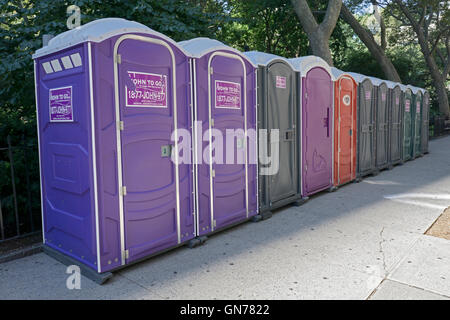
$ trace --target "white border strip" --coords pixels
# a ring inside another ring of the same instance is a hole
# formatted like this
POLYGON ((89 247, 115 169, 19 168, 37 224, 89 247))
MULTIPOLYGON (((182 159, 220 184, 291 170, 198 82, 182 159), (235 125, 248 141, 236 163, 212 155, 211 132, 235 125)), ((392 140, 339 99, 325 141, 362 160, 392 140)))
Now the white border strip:
POLYGON ((195 119, 194 110, 195 106, 193 89, 194 91, 193 76, 193 71, 194 63, 192 58, 188 58, 189 72, 189 83, 190 103, 191 125, 191 157, 193 161, 191 162, 192 180, 192 188, 191 197, 193 206, 192 207, 193 211, 194 227, 194 236, 196 236, 198 228, 197 225, 197 201, 196 194, 197 196, 196 181, 196 174, 197 176, 196 167, 196 143, 195 138, 196 140, 195 129, 195 119))
POLYGON ((256 174, 255 178, 256 186, 256 214, 259 214, 259 154, 258 150, 259 138, 259 133, 258 118, 259 120, 258 110, 259 106, 258 101, 258 68, 255 68, 255 103, 255 121, 256 137, 255 146, 256 168, 256 174))
POLYGON ((99 225, 98 195, 97 172, 96 149, 96 144, 95 137, 96 139, 95 126, 94 101, 93 90, 93 81, 92 58, 91 44, 89 41, 88 46, 88 52, 89 74, 89 81, 90 103, 91 127, 92 162, 93 168, 94 196, 95 219, 96 235, 97 261, 97 270, 100 274, 101 270, 101 259, 99 225))
POLYGON ((37 136, 38 138, 38 147, 39 169, 39 176, 40 188, 41 208, 42 230, 42 240, 45 245, 45 228, 44 209, 43 194, 43 190, 42 186, 43 186, 42 180, 41 154, 40 141, 39 114, 38 103, 39 97, 38 92, 37 73, 37 68, 36 70, 37 64, 35 59, 34 64, 34 77, 35 91, 36 113, 37 136))
POLYGON ((196 211, 196 236, 198 236, 200 232, 199 211, 199 193, 198 180, 199 170, 198 153, 199 147, 197 144, 198 140, 197 122, 198 118, 197 111, 197 91, 196 60, 192 58, 193 82, 193 94, 194 100, 193 98, 194 124, 195 124, 194 129, 194 133, 195 139, 194 146, 195 164, 194 162, 195 170, 195 189, 196 211))

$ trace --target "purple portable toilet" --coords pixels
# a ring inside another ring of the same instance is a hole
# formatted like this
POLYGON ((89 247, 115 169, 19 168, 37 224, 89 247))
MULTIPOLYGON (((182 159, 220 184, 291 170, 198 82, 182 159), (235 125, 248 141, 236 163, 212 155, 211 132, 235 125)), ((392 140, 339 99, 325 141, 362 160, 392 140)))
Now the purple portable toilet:
POLYGON ((182 163, 177 158, 171 159, 171 154, 179 154, 178 134, 180 129, 190 130, 191 120, 189 105, 189 59, 173 40, 139 23, 116 18, 108 18, 94 21, 59 35, 34 54, 41 179, 44 247, 53 253, 59 252, 100 273, 112 270, 176 246, 194 237, 193 179, 191 165, 182 163))
POLYGON ((333 183, 333 117, 334 113, 333 108, 334 104, 333 79, 330 66, 321 58, 314 56, 305 56, 307 57, 294 58, 289 60, 299 74, 301 81, 297 82, 300 84, 301 116, 302 136, 300 149, 302 153, 301 160, 302 196, 305 198, 311 195, 326 189, 334 190, 333 183))
POLYGON ((201 236, 246 220, 257 214, 257 172, 256 117, 256 67, 240 52, 216 40, 205 38, 198 38, 178 43, 191 57, 191 76, 193 85, 195 130, 194 154, 196 189, 197 235, 201 236), (215 134, 221 134, 223 138, 223 145, 232 142, 232 148, 224 148, 218 151, 212 147, 212 141, 218 140, 215 134), (227 136, 226 130, 234 129, 240 131, 241 135, 232 140, 227 136), (250 135, 251 141, 243 136, 248 133, 251 128, 254 132, 254 136, 250 135), (220 151, 224 152, 220 158, 220 151))

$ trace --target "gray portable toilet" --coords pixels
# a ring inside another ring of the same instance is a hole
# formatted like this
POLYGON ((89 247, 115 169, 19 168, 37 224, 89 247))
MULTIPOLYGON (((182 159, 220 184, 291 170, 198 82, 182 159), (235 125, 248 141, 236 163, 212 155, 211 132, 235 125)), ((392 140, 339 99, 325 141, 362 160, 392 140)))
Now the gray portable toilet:
POLYGON ((401 155, 402 149, 402 130, 401 132, 402 124, 402 110, 401 106, 402 100, 402 92, 399 83, 394 82, 390 81, 386 81, 388 89, 388 104, 389 116, 388 127, 389 135, 388 160, 390 167, 395 165, 401 163, 402 159, 401 155))
POLYGON ((388 121, 389 117, 388 102, 388 88, 385 80, 373 77, 370 78, 374 86, 375 109, 376 111, 376 152, 375 161, 377 170, 388 168, 389 164, 388 160, 389 140, 388 121))
POLYGON ((402 146, 403 146, 402 151, 402 162, 407 162, 405 161, 411 160, 412 156, 413 137, 412 136, 412 113, 411 108, 413 103, 412 92, 410 88, 405 85, 401 84, 400 86, 402 91, 403 100, 402 101, 402 113, 403 117, 402 130, 402 141, 403 139, 402 146))
POLYGON ((413 142, 412 158, 414 159, 417 157, 421 156, 421 136, 422 118, 421 120, 422 112, 422 107, 423 97, 422 90, 419 88, 414 86, 408 85, 411 90, 413 94, 413 102, 411 112, 412 110, 412 144, 413 142))
POLYGON ((422 120, 421 149, 422 154, 426 154, 430 151, 428 151, 429 131, 429 108, 430 100, 429 93, 426 89, 420 89, 423 91, 423 95, 422 116, 422 120))
POLYGON ((363 177, 368 175, 377 173, 375 160, 376 158, 376 121, 374 91, 374 87, 369 77, 361 74, 349 72, 358 84, 357 122, 358 126, 357 138, 358 142, 357 149, 357 182, 363 177))
POLYGON ((258 66, 257 84, 258 120, 258 132, 260 160, 258 178, 259 213, 264 219, 271 216, 271 210, 293 203, 299 205, 301 197, 299 166, 300 146, 299 139, 300 135, 298 87, 296 74, 292 66, 287 59, 271 54, 255 51, 243 53, 248 59, 258 66), (267 161, 269 154, 272 160, 270 163, 264 163, 264 157, 267 161), (273 130, 279 130, 277 139, 273 130))

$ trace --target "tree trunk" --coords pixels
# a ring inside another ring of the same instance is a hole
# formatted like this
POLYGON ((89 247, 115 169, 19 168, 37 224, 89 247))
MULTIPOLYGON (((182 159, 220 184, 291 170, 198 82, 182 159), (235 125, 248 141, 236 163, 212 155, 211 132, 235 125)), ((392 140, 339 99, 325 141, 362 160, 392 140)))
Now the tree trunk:
POLYGON ((341 15, 344 20, 348 23, 361 40, 366 46, 371 54, 380 66, 383 72, 388 80, 401 83, 401 80, 399 75, 391 61, 386 55, 384 51, 376 42, 374 38, 370 32, 363 27, 344 4, 343 4, 341 8, 341 15))
POLYGON ((321 31, 318 31, 312 34, 308 34, 308 37, 309 41, 313 54, 320 57, 324 60, 331 66, 333 66, 333 61, 330 48, 329 46, 329 42, 328 38, 326 38, 319 32, 321 31))
POLYGON ((314 55, 318 56, 325 60, 330 66, 333 66, 333 62, 331 52, 329 45, 329 39, 335 27, 339 14, 342 3, 342 0, 329 0, 325 16, 322 22, 318 24, 312 13, 306 0, 290 0, 293 6, 299 20, 309 40, 310 47, 314 55))
POLYGON ((445 115, 448 120, 450 115, 448 95, 447 94, 447 90, 445 84, 446 78, 447 80, 446 68, 444 68, 444 72, 445 73, 441 74, 435 60, 429 47, 428 46, 428 41, 425 35, 423 27, 420 23, 424 23, 422 18, 421 21, 417 22, 414 17, 406 7, 400 0, 394 0, 398 5, 403 13, 409 21, 411 25, 417 36, 418 40, 422 53, 424 57, 435 87, 438 99, 439 109, 441 113, 445 115))
POLYGON ((448 120, 450 115, 448 95, 446 85, 445 87, 446 74, 442 75, 437 65, 435 60, 430 51, 422 30, 419 28, 418 33, 417 31, 419 44, 424 57, 435 87, 438 100, 439 108, 440 112, 444 114, 448 120))

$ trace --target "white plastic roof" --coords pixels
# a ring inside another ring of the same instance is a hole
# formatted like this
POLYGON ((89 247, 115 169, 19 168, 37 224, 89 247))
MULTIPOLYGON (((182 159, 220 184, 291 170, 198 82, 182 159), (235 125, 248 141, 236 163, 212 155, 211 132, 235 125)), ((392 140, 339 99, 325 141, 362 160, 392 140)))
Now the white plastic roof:
POLYGON ((401 84, 399 83, 387 80, 385 80, 386 84, 387 84, 388 88, 392 89, 396 87, 396 86, 400 86, 401 84))
POLYGON ((48 46, 39 49, 33 54, 33 58, 37 58, 45 55, 50 54, 75 45, 85 42, 99 42, 117 35, 128 33, 142 33, 154 35, 160 37, 169 42, 176 45, 176 42, 170 38, 140 23, 120 18, 103 18, 91 22, 71 30, 62 33, 56 36, 49 41, 48 46))
POLYGON ((353 74, 352 76, 350 72, 348 72, 344 71, 339 69, 335 67, 331 67, 331 71, 336 81, 339 77, 346 75, 352 78, 353 78, 353 74))
POLYGON ((424 95, 427 91, 427 90, 423 88, 419 88, 419 90, 421 90, 424 95))
POLYGON ((374 77, 370 77, 369 75, 368 79, 369 77, 372 83, 373 84, 377 86, 379 86, 383 83, 386 83, 387 85, 386 80, 381 79, 374 77))
POLYGON ((331 67, 321 58, 316 56, 312 56, 307 56, 295 58, 288 59, 288 60, 292 65, 296 71, 300 72, 302 76, 306 74, 309 70, 315 67, 323 67, 330 74, 334 81, 334 77, 331 71, 331 67))
POLYGON ((403 84, 399 84, 402 91, 406 91, 406 90, 411 88, 403 84))
POLYGON ((422 93, 422 89, 421 88, 410 85, 407 85, 407 87, 411 89, 411 91, 415 94, 417 94, 418 91, 421 91, 422 93))
POLYGON ((335 67, 331 67, 331 73, 335 79, 337 79, 342 75, 345 73, 345 72, 335 67))
MULTIPOLYGON (((214 51, 223 50, 232 51, 240 56, 244 56, 241 52, 229 46, 228 46, 217 40, 203 37, 198 37, 200 38, 196 38, 179 42, 178 41, 178 45, 187 52, 188 55, 194 58, 200 58, 206 54, 214 51)), ((256 67, 256 65, 247 59, 249 63, 256 67)))
POLYGON ((286 62, 293 68, 293 67, 290 62, 286 58, 272 54, 258 51, 250 51, 242 53, 254 64, 257 65, 267 66, 270 63, 275 60, 282 60, 286 62))
POLYGON ((348 74, 352 76, 357 83, 361 83, 362 82, 366 79, 369 79, 369 82, 370 80, 372 84, 372 81, 370 77, 362 74, 352 72, 348 72, 348 74))

